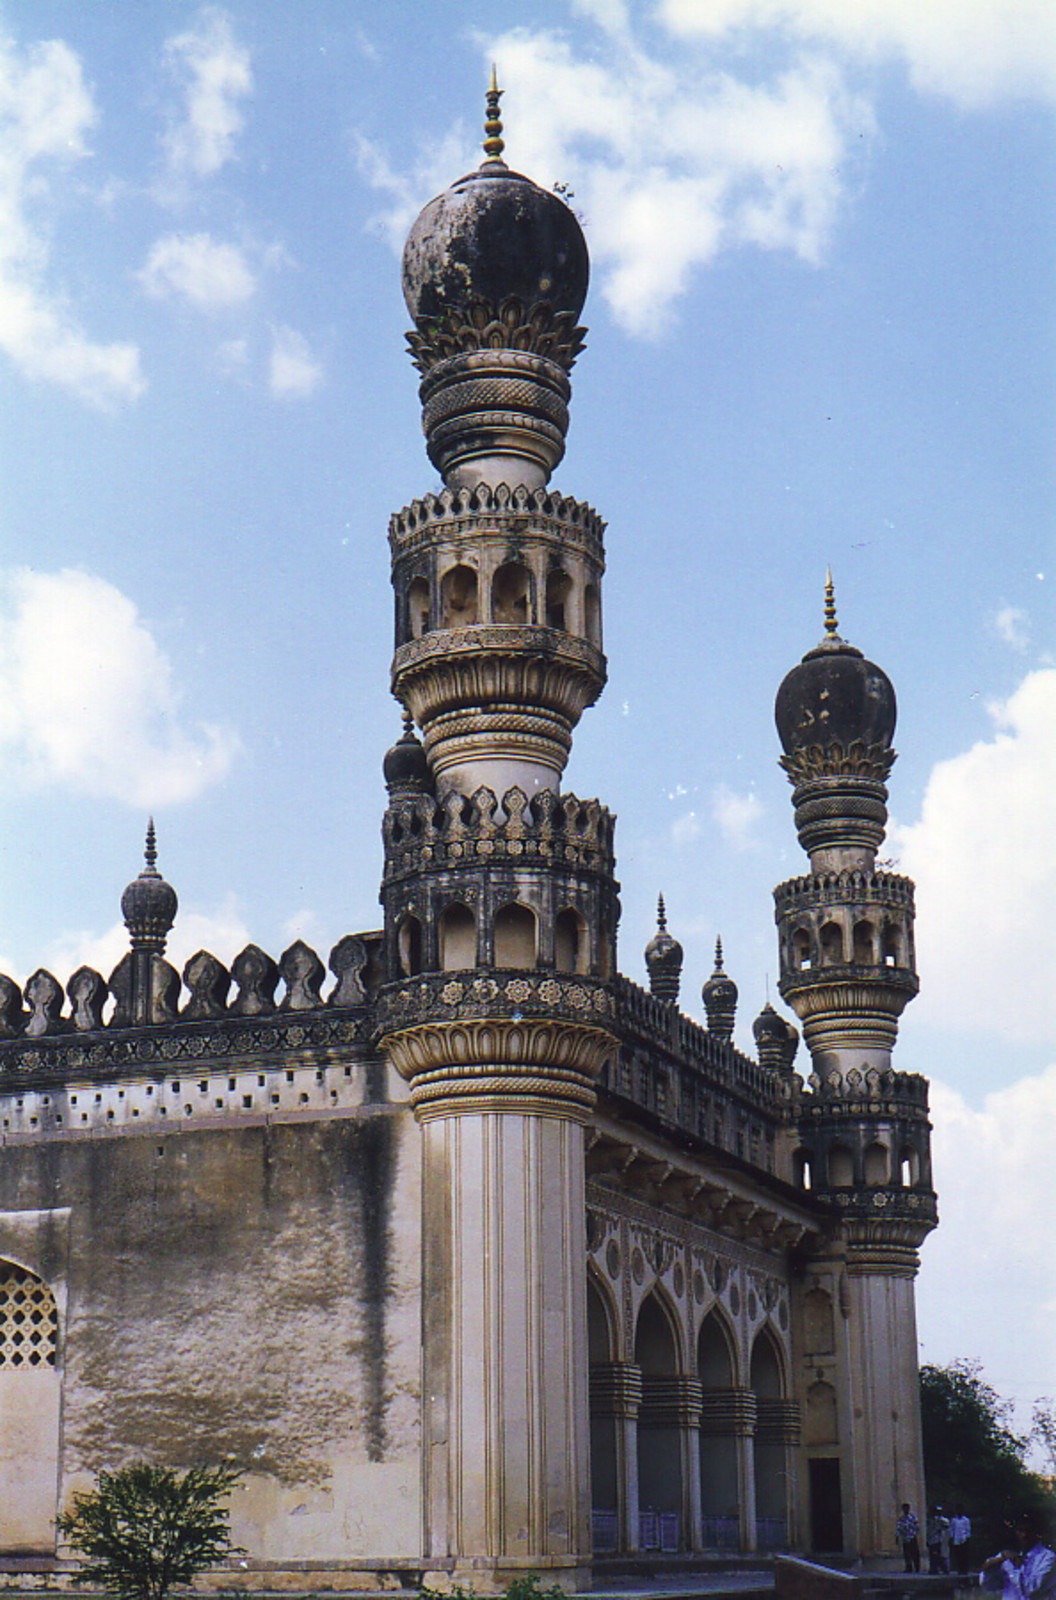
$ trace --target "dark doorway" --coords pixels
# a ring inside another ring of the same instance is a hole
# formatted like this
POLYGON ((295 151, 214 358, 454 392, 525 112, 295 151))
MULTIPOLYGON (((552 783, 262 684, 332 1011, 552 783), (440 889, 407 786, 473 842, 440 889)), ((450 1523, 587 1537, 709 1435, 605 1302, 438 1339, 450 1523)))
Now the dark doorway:
POLYGON ((809 1460, 811 1546, 813 1553, 839 1553, 843 1551, 842 1510, 840 1483, 840 1464, 838 1458, 809 1460))

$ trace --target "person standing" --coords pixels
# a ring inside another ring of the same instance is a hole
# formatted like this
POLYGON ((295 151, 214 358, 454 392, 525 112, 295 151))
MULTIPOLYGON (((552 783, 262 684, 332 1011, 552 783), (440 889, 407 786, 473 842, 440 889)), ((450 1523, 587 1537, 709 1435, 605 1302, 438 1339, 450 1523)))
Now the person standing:
POLYGON ((896 1535, 901 1544, 905 1572, 920 1572, 921 1558, 919 1540, 919 1521, 908 1502, 903 1502, 900 1515, 896 1523, 896 1535))
POLYGON ((969 1553, 969 1543, 971 1536, 971 1522, 964 1510, 963 1504, 957 1503, 949 1523, 954 1569, 959 1575, 966 1575, 968 1571, 969 1553))
POLYGON ((929 1560, 929 1574, 949 1573, 949 1550, 950 1528, 949 1520, 944 1514, 941 1506, 935 1505, 929 1510, 926 1526, 926 1538, 929 1560))
POLYGON ((1017 1529, 1017 1536, 1022 1554, 1022 1561, 1019 1571, 1019 1588, 1025 1600, 1049 1600, 1056 1595, 1056 1552, 1044 1541, 1039 1520, 1029 1516, 1021 1519, 1017 1529))

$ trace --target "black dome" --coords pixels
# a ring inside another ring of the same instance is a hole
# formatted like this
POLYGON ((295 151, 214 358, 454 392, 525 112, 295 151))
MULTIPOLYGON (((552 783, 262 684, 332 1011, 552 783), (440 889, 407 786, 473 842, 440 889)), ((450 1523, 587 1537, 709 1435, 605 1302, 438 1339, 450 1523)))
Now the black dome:
POLYGON ((390 792, 412 789, 428 789, 430 782, 430 771, 422 744, 408 722, 400 739, 386 752, 383 762, 383 774, 386 785, 390 792))
POLYGON ((589 255, 578 219, 558 196, 509 168, 500 160, 490 159, 427 204, 411 228, 403 253, 403 293, 412 319, 438 317, 451 308, 479 299, 495 306, 514 295, 528 307, 543 302, 578 319, 585 301, 589 278, 589 255))
POLYGON ((836 635, 830 634, 786 675, 777 693, 774 718, 786 756, 808 746, 826 747, 837 742, 846 748, 859 740, 867 746, 880 745, 890 747, 896 724, 897 707, 894 688, 884 671, 836 635))
POLYGON ((175 890, 162 877, 156 867, 156 848, 154 824, 152 818, 148 824, 144 867, 139 876, 126 887, 121 898, 121 911, 135 947, 164 949, 165 939, 174 922, 178 908, 178 898, 175 890))

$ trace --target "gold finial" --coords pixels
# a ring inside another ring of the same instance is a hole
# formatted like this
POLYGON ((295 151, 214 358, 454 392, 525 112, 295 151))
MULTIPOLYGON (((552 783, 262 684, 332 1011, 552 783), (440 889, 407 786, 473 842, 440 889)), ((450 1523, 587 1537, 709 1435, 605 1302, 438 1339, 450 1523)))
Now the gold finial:
POLYGON ((825 605, 824 609, 826 634, 831 637, 838 637, 838 626, 833 579, 830 567, 826 572, 825 595, 825 605))
POLYGON ((667 927, 666 912, 664 898, 662 893, 658 895, 657 918, 658 932, 666 932, 667 927))
POLYGON ((502 136, 502 123, 500 114, 499 103, 503 91, 498 87, 496 68, 493 63, 491 70, 490 84, 486 96, 486 114, 484 126, 486 137, 483 143, 483 150, 488 161, 500 162, 505 145, 502 136))

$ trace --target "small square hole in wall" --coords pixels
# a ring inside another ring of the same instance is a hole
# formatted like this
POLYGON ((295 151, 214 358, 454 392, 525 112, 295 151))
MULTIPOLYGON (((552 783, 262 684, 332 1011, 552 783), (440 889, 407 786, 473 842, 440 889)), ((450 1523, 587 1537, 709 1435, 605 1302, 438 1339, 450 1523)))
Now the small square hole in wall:
POLYGON ((184 1112, 186 1116, 193 1116, 193 1108, 191 1104, 185 1104, 184 1108, 184 1112))
POLYGON ((307 1104, 309 1098, 307 1093, 301 1093, 299 1097, 299 1102, 302 1104, 307 1104))
POLYGON ((78 1098, 76 1094, 72 1094, 70 1097, 70 1104, 74 1106, 78 1104, 78 1098))
POLYGON ((344 1075, 346 1078, 350 1078, 352 1074, 352 1069, 349 1065, 344 1068, 344 1075))
POLYGON ((204 1094, 209 1092, 209 1084, 208 1080, 201 1080, 198 1085, 199 1092, 204 1094))
POLYGON ((173 1094, 179 1094, 181 1086, 179 1081, 173 1081, 171 1087, 173 1094))
POLYGON ((154 1087, 151 1083, 146 1086, 145 1092, 147 1096, 152 1096, 154 1092, 154 1087))
POLYGON ((295 1075, 291 1069, 286 1072, 286 1079, 287 1083, 293 1083, 295 1075))
POLYGON ((102 1098, 103 1098, 101 1093, 96 1093, 95 1098, 95 1103, 98 1105, 102 1103, 102 1098))
POLYGON ((265 1074, 259 1074, 257 1081, 259 1087, 264 1087, 266 1082, 265 1074))
POLYGON ((244 1108, 252 1108, 253 1102, 253 1097, 249 1094, 244 1094, 242 1097, 242 1104, 244 1108))
POLYGON ((280 1102, 280 1097, 278 1093, 272 1093, 271 1098, 271 1103, 277 1106, 280 1102))
POLYGON ((225 1106, 225 1101, 221 1098, 217 1098, 214 1103, 216 1109, 223 1110, 225 1106))
POLYGON ((235 1090, 237 1086, 237 1080, 233 1077, 229 1077, 228 1082, 228 1090, 235 1090))
POLYGON ((318 1084, 322 1084, 324 1079, 324 1074, 322 1070, 316 1070, 316 1081, 318 1084))

